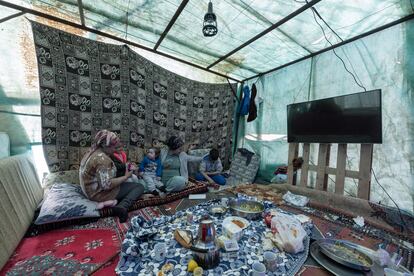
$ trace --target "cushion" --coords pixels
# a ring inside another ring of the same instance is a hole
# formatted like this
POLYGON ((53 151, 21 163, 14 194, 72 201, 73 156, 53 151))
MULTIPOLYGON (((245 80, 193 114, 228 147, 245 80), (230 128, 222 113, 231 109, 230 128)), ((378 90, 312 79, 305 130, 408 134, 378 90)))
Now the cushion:
POLYGON ((257 173, 260 165, 260 156, 256 154, 245 149, 241 149, 239 148, 236 153, 230 167, 230 175, 227 181, 227 185, 249 184, 254 182, 257 173))
POLYGON ((24 235, 34 217, 34 213, 40 201, 42 200, 43 192, 30 154, 23 154, 0 159, 0 249, 0 268, 4 265, 17 246, 24 235))
POLYGON ((55 183, 48 193, 43 203, 38 217, 35 222, 37 225, 81 218, 94 217, 100 217, 99 211, 96 208, 96 203, 86 198, 83 193, 79 185, 67 183, 55 183))
POLYGON ((68 171, 62 171, 51 173, 48 174, 43 180, 42 186, 46 189, 50 189, 55 183, 68 183, 80 185, 79 174, 79 170, 70 170, 68 171))

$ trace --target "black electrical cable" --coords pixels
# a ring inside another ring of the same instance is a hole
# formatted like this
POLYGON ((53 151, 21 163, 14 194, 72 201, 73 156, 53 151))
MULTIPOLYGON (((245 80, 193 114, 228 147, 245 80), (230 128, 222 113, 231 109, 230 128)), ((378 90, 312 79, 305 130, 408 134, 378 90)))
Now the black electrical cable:
POLYGON ((400 216, 402 222, 404 226, 407 226, 404 220, 400 209, 398 205, 389 194, 386 190, 379 182, 377 178, 373 169, 371 167, 371 170, 375 179, 377 183, 382 189, 391 200, 393 202, 397 209, 400 216))
POLYGON ((128 20, 129 12, 130 0, 128 2, 128 3, 126 15, 126 24, 125 35, 125 39, 129 38, 128 37, 128 23, 129 25, 128 20))
POLYGON ((311 7, 312 11, 316 13, 316 14, 325 24, 342 42, 343 40, 330 26, 322 17, 316 9, 315 7, 311 7))
MULTIPOLYGON (((357 85, 363 89, 364 89, 365 93, 367 91, 365 87, 363 85, 358 82, 354 74, 347 68, 345 63, 341 57, 336 53, 335 49, 332 49, 332 50, 335 55, 342 63, 344 68, 352 77, 357 85)), ((325 32, 322 26, 317 20, 317 19, 315 15, 315 12, 312 8, 312 13, 315 21, 317 24, 321 29, 325 39, 332 47, 333 45, 329 40, 327 37, 325 32)))
MULTIPOLYGON (((332 47, 333 45, 329 40, 327 37, 323 28, 317 20, 315 14, 315 12, 318 16, 335 35, 342 41, 343 41, 341 37, 334 31, 320 15, 314 7, 311 8, 313 15, 315 21, 321 29, 326 40, 332 47)), ((401 211, 398 205, 385 189, 379 182, 376 176, 374 171, 371 167, 371 170, 376 181, 390 199, 395 205, 397 209, 401 219, 401 220, 405 227, 406 225, 402 215, 401 211)), ((332 49, 335 55, 342 63, 344 68, 353 78, 356 84, 360 87, 364 89, 364 91, 367 91, 365 87, 361 84, 359 84, 354 74, 348 70, 348 69, 342 58, 336 53, 335 49, 332 49)), ((414 12, 414 6, 413 8, 412 0, 410 0, 410 4, 414 12)), ((306 4, 307 3, 309 2, 306 0, 306 4)), ((354 182, 355 184, 355 179, 354 182)))

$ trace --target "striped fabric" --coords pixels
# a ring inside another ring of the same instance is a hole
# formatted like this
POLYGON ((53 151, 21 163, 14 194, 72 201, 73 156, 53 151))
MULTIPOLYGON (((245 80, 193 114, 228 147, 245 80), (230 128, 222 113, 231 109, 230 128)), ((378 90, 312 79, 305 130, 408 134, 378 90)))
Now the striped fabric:
POLYGON ((24 235, 30 224, 33 218, 35 210, 42 199, 43 195, 43 190, 38 179, 34 165, 29 155, 23 154, 5 158, 0 160, 0 226, 0 268, 4 265, 24 235))

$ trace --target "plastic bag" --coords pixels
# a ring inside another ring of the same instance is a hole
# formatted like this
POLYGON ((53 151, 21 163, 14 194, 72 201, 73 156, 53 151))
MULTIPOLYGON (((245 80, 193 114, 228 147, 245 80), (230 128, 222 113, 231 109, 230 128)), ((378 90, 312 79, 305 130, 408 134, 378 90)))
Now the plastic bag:
POLYGON ((293 205, 302 207, 306 205, 309 201, 309 198, 305 196, 303 196, 291 193, 289 190, 283 197, 284 200, 289 203, 293 205))
POLYGON ((272 218, 271 224, 271 228, 276 230, 282 244, 284 251, 295 254, 300 252, 304 250, 303 241, 307 234, 305 230, 300 223, 295 217, 280 213, 272 218))

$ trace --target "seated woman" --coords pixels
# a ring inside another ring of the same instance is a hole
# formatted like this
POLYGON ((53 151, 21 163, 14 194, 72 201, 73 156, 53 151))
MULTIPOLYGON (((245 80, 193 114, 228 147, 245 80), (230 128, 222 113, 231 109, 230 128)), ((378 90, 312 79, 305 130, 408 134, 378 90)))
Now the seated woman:
POLYGON ((167 193, 180 191, 184 189, 188 181, 188 162, 193 161, 201 161, 203 157, 198 157, 189 155, 183 151, 184 141, 179 137, 175 136, 171 136, 167 142, 167 148, 161 149, 161 162, 163 167, 163 171, 162 175, 161 180, 167 193))
POLYGON ((135 182, 126 182, 128 178, 132 175, 132 171, 129 171, 127 167, 122 176, 116 178, 116 168, 111 158, 115 152, 121 148, 121 143, 119 137, 113 132, 106 130, 100 130, 95 137, 92 146, 82 159, 79 170, 81 187, 85 195, 91 200, 99 202, 107 201, 116 199, 119 203, 112 208, 115 215, 119 217, 120 222, 125 222, 128 217, 128 208, 139 198, 143 195, 144 189, 143 185, 135 182))

